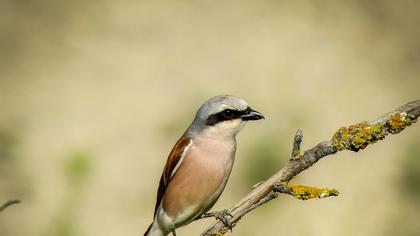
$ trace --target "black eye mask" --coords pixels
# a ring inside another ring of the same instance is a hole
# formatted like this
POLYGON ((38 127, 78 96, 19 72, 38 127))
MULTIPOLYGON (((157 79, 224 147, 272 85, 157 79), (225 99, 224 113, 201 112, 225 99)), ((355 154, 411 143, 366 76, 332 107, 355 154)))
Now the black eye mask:
POLYGON ((243 115, 247 114, 252 110, 248 107, 247 109, 241 111, 230 109, 226 109, 219 112, 211 115, 207 118, 206 123, 208 125, 212 126, 220 122, 237 119, 242 117, 243 115))

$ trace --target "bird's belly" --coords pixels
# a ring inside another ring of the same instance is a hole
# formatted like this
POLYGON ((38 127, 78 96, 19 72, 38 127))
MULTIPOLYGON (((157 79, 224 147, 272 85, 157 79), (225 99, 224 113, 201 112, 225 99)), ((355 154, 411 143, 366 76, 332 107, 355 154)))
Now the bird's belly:
POLYGON ((192 149, 190 153, 186 155, 181 165, 167 187, 163 200, 162 205, 167 215, 173 219, 175 225, 181 225, 189 221, 202 214, 206 210, 214 204, 223 191, 231 171, 234 157, 234 150, 223 150, 217 149, 216 151, 204 153, 201 149, 196 150, 192 149))

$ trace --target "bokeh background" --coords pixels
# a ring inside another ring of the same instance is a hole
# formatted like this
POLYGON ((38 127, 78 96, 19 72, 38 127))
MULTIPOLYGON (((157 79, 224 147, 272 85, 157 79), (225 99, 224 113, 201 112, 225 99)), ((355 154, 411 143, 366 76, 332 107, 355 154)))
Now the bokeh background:
MULTIPOLYGON (((418 1, 267 1, 127 1, 1 0, 0 9, 0 203, 17 197, 24 203, 9 208, 0 214, 0 236, 85 236, 142 235, 151 221, 157 186, 164 161, 172 146, 191 121, 197 108, 208 98, 217 94, 230 93, 243 98, 266 116, 266 121, 249 123, 238 137, 238 151, 234 169, 226 190, 213 210, 228 208, 249 191, 252 185, 270 176, 289 159, 294 132, 300 127, 304 133, 303 147, 307 148, 330 137, 338 127, 377 117, 411 100, 420 98, 420 5, 418 1)), ((341 193, 340 197, 320 200, 299 201, 285 195, 249 214, 233 231, 233 235, 361 235, 420 235, 420 128, 416 124, 397 136, 393 136, 358 153, 345 152, 326 158, 298 177, 294 182, 317 186, 336 187, 341 193)), ((179 235, 197 235, 213 221, 208 218, 178 230, 179 235)))

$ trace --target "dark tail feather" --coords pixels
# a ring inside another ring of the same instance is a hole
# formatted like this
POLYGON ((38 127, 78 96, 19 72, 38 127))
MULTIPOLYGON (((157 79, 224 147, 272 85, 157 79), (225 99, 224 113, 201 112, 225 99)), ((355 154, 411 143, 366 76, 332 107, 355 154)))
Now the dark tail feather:
POLYGON ((150 225, 147 230, 144 234, 144 236, 147 236, 150 231, 152 227, 153 223, 151 224, 150 225))

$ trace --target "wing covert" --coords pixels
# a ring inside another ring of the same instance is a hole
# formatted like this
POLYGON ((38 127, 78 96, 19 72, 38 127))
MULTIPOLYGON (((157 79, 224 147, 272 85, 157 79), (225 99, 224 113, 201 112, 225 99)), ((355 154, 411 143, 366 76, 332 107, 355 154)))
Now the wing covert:
POLYGON ((176 142, 167 159, 159 184, 158 192, 157 193, 157 197, 154 214, 156 214, 157 209, 161 201, 166 188, 170 180, 175 173, 177 169, 180 165, 184 156, 185 156, 188 149, 192 141, 190 138, 183 136, 176 142))

